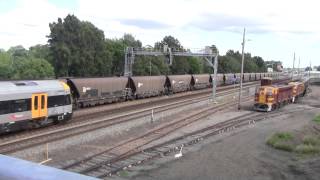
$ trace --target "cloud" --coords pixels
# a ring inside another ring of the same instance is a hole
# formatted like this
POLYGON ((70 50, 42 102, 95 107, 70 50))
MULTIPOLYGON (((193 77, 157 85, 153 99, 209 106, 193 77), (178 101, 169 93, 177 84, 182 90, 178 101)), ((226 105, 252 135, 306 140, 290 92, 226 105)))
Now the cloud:
POLYGON ((225 14, 215 13, 213 14, 204 14, 200 15, 198 19, 196 19, 192 22, 186 25, 186 27, 192 26, 193 27, 208 31, 221 31, 238 32, 242 32, 242 29, 245 27, 251 31, 251 32, 258 33, 262 33, 267 32, 262 28, 261 28, 264 24, 264 23, 256 19, 238 16, 229 15, 225 14))
MULTIPOLYGON (((207 31, 221 31, 238 33, 242 33, 245 26, 249 33, 253 34, 276 33, 286 33, 300 35, 304 35, 317 33, 314 31, 305 29, 304 27, 296 28, 292 28, 289 26, 279 25, 276 23, 268 21, 262 18, 259 19, 253 16, 246 16, 234 15, 218 13, 206 13, 208 14, 203 14, 198 17, 200 18, 195 19, 184 27, 192 27, 207 31)), ((269 17, 274 17, 277 15, 273 14, 269 17)))
POLYGON ((11 10, 7 12, 2 13, 0 17, 1 26, 0 37, 0 47, 7 49, 11 47, 11 46, 22 45, 27 48, 33 45, 38 44, 44 44, 48 41, 46 37, 50 32, 49 27, 49 23, 57 20, 58 17, 63 17, 67 15, 67 11, 65 9, 59 8, 51 4, 46 0, 33 0, 31 4, 29 0, 19 0, 16 7, 11 10))
POLYGON ((119 22, 125 25, 134 26, 145 29, 159 29, 171 27, 168 25, 157 21, 142 19, 120 19, 119 22))

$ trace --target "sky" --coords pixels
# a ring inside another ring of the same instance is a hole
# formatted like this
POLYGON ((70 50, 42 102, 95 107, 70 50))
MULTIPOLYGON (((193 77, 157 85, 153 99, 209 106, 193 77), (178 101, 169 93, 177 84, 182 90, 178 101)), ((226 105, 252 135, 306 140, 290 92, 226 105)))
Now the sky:
POLYGON ((26 48, 38 44, 46 44, 48 40, 46 36, 50 34, 49 23, 56 22, 59 17, 63 18, 69 14, 73 14, 81 20, 92 22, 95 26, 104 31, 106 38, 120 38, 125 33, 129 33, 146 45, 152 45, 156 42, 162 40, 164 36, 171 35, 177 38, 184 47, 196 51, 213 44, 217 46, 220 54, 224 54, 230 49, 241 51, 243 29, 246 28, 246 35, 245 52, 249 52, 254 56, 260 56, 265 60, 275 60, 283 62, 284 67, 292 67, 294 52, 296 56, 295 67, 298 67, 300 57, 300 67, 305 67, 309 65, 320 65, 319 53, 320 47, 320 13, 318 9, 320 2, 315 0, 240 0, 132 0, 0 0, 0 48, 5 49, 18 45, 22 45, 26 48))

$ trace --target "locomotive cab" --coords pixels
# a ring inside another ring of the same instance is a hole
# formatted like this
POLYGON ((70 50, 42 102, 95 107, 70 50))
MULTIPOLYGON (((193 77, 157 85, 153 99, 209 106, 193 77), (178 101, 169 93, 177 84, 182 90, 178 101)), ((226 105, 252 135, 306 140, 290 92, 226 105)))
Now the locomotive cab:
POLYGON ((256 90, 255 96, 255 100, 254 109, 258 111, 267 111, 267 112, 272 110, 275 97, 275 88, 267 86, 263 86, 256 90))

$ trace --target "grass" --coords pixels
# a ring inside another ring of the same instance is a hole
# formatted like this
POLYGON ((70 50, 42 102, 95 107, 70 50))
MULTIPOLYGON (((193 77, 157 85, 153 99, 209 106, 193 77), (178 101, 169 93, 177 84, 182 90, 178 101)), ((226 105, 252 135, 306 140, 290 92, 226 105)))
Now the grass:
POLYGON ((294 139, 293 138, 293 135, 291 133, 287 132, 284 132, 280 133, 276 133, 270 137, 267 141, 267 144, 277 149, 288 151, 290 152, 293 151, 294 147, 294 146, 290 144, 290 140, 294 139))
POLYGON ((303 139, 303 144, 306 145, 312 145, 313 146, 320 145, 320 142, 319 137, 311 136, 305 136, 303 139))
MULTIPOLYGON (((315 132, 305 130, 305 132, 301 132, 305 135, 300 134, 302 133, 295 134, 295 137, 292 133, 286 132, 279 132, 274 134, 270 137, 268 139, 266 143, 270 146, 276 149, 282 150, 290 152, 293 152, 300 155, 307 155, 320 154, 320 134, 315 132)), ((315 123, 320 124, 320 114, 318 114, 311 120, 315 122, 315 123)))
POLYGON ((307 144, 301 144, 297 146, 296 145, 295 152, 296 152, 300 154, 316 154, 320 152, 320 147, 318 146, 307 144))
POLYGON ((294 138, 292 134, 287 132, 284 132, 280 133, 276 133, 273 135, 267 140, 267 144, 276 149, 282 150, 290 152, 294 152, 298 154, 308 155, 320 153, 320 140, 319 136, 315 135, 311 136, 311 135, 306 136, 301 140, 303 141, 300 140, 301 143, 293 143, 294 138))
POLYGON ((320 124, 320 115, 318 115, 314 117, 313 120, 315 122, 320 124))
POLYGON ((119 172, 119 176, 123 177, 127 177, 129 174, 127 171, 123 170, 119 172))

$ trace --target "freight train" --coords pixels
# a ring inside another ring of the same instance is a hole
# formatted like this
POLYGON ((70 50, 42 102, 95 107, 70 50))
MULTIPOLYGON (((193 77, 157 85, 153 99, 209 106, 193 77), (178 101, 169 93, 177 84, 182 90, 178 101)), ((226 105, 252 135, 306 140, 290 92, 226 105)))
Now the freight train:
MULTIPOLYGON (((110 103, 134 99, 145 98, 154 96, 167 95, 182 92, 207 88, 212 87, 213 75, 207 74, 187 75, 150 76, 135 76, 127 78, 125 77, 90 78, 67 78, 66 83, 70 86, 74 107, 78 108, 110 103)), ((243 82, 257 81, 265 77, 269 77, 275 79, 281 79, 280 73, 244 73, 243 77, 243 82)), ((240 74, 217 74, 217 86, 227 85, 239 83, 240 79, 240 74)))
POLYGON ((258 111, 263 111, 267 112, 272 111, 286 104, 296 102, 297 99, 305 95, 306 91, 306 84, 303 82, 290 82, 287 84, 269 84, 264 82, 266 81, 262 80, 261 79, 261 83, 266 85, 261 86, 257 91, 255 95, 255 98, 254 109, 258 111))
MULTIPOLYGON (((72 115, 73 109, 81 107, 85 107, 122 101, 165 95, 182 92, 207 88, 212 87, 213 75, 207 74, 189 75, 150 76, 116 77, 94 78, 67 78, 56 80, 22 81, 6 81, 0 82, 0 133, 32 128, 33 127, 40 127, 48 124, 62 122, 71 119, 72 115)), ((217 74, 217 86, 227 85, 240 82, 240 74, 217 74)), ((280 77, 280 73, 245 73, 242 78, 246 82, 259 80, 264 77, 272 77, 276 79, 280 77)))

